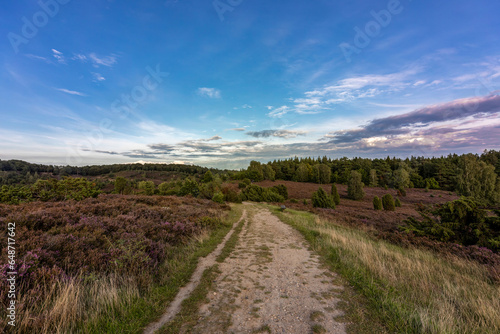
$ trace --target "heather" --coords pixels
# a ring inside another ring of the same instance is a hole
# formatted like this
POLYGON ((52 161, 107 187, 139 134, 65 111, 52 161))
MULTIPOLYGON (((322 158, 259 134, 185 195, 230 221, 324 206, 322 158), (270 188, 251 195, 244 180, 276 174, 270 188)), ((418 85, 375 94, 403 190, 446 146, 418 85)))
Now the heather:
MULTIPOLYGON (((0 204, 0 226, 3 249, 1 253, 6 254, 6 229, 9 222, 16 222, 17 270, 19 274, 17 282, 19 296, 18 313, 22 321, 19 326, 28 330, 39 332, 50 332, 50 328, 46 328, 48 319, 56 322, 61 320, 62 315, 54 314, 61 296, 85 299, 87 304, 93 304, 92 300, 84 298, 82 294, 93 295, 90 290, 105 286, 117 293, 110 305, 119 300, 117 296, 123 293, 120 287, 128 287, 130 296, 138 296, 169 275, 170 268, 163 264, 194 238, 201 238, 221 226, 224 213, 229 207, 211 201, 190 198, 147 196, 101 195, 96 198, 88 198, 80 201, 70 200, 62 202, 33 202, 16 205, 0 204)), ((4 265, 0 271, 2 283, 0 295, 3 305, 7 302, 5 276, 8 269, 4 265)), ((0 328, 6 326, 4 316, 0 328)), ((81 309, 69 313, 78 315, 81 309)), ((79 321, 76 317, 67 321, 79 321)))

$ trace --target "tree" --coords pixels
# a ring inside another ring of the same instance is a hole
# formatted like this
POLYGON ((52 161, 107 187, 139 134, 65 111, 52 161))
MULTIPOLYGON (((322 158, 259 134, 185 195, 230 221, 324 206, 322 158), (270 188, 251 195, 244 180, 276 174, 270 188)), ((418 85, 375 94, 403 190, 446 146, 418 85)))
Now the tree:
POLYGON ((300 163, 298 167, 295 175, 296 181, 301 182, 305 182, 309 181, 309 170, 308 166, 304 163, 300 163))
POLYGON ((270 165, 267 164, 263 166, 263 177, 265 180, 269 180, 273 181, 275 180, 275 176, 276 174, 274 170, 270 165))
POLYGON ((340 201, 340 197, 336 186, 335 183, 333 183, 331 189, 331 195, 333 200, 335 204, 335 205, 339 205, 340 201))
POLYGON ((178 194, 181 196, 185 196, 189 194, 194 195, 192 196, 197 197, 199 194, 199 188, 198 183, 194 180, 188 177, 184 181, 180 190, 178 194))
POLYGON ((382 197, 382 203, 384 210, 389 211, 395 211, 395 204, 393 196, 391 194, 387 194, 382 197))
POLYGON ((207 171, 204 175, 202 181, 203 183, 207 183, 213 181, 214 179, 213 175, 211 171, 207 171))
POLYGON ((155 190, 155 184, 152 182, 154 181, 140 181, 137 188, 143 191, 145 195, 153 195, 155 190))
POLYGON ((394 187, 395 189, 408 188, 410 184, 410 173, 408 172, 406 164, 402 163, 401 163, 400 167, 396 170, 393 173, 393 177, 394 187))
POLYGON ((382 204, 382 200, 379 197, 375 196, 373 200, 373 201, 374 210, 382 210, 383 206, 382 204))
POLYGON ((331 168, 324 164, 318 164, 314 166, 314 169, 315 181, 320 184, 326 184, 330 182, 331 178, 331 168))
POLYGON ((124 177, 117 177, 114 184, 114 188, 116 193, 123 194, 127 188, 128 182, 124 177))
POLYGON ((312 199, 313 205, 314 207, 325 208, 329 208, 333 209, 335 208, 335 204, 332 197, 326 193, 323 188, 320 187, 317 191, 313 193, 312 199))
POLYGON ((370 181, 369 186, 372 187, 376 187, 378 185, 378 181, 377 172, 375 169, 371 169, 370 171, 370 175, 369 177, 370 181))
POLYGON ((365 194, 364 190, 363 189, 364 185, 361 180, 361 178, 362 178, 360 173, 356 171, 351 171, 351 178, 349 179, 348 186, 348 197, 351 199, 356 200, 360 200, 364 198, 365 194))
POLYGON ((494 166, 488 164, 482 161, 479 161, 477 157, 471 154, 460 157, 459 168, 460 168, 457 177, 457 189, 460 195, 472 197, 479 202, 491 204, 498 203, 497 175, 494 166))
POLYGON ((256 161, 251 161, 249 166, 247 170, 247 177, 256 182, 261 181, 264 179, 263 170, 261 163, 256 161))
POLYGON ((395 203, 395 207, 401 207, 402 206, 401 202, 399 198, 396 198, 395 203))

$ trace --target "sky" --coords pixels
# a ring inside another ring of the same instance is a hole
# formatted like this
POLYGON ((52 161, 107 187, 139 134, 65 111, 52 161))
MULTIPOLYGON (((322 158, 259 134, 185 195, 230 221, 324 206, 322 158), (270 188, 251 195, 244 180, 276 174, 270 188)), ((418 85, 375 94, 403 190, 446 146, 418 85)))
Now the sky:
POLYGON ((296 156, 367 157, 441 156, 451 153, 479 153, 486 149, 500 149, 500 2, 493 0, 473 1, 351 0, 283 1, 243 0, 82 1, 70 0, 21 0, 2 3, 0 10, 0 160, 19 159, 36 163, 59 165, 85 165, 138 162, 181 163, 232 169, 245 168, 251 160, 264 162, 296 156))

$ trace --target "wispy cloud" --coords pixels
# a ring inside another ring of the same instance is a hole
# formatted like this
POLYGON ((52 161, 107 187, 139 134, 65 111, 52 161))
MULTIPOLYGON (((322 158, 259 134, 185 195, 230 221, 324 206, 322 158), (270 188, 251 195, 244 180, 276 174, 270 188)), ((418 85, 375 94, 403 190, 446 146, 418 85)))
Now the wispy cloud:
POLYGON ((105 77, 104 78, 101 74, 93 72, 92 71, 92 75, 94 79, 94 81, 104 81, 106 80, 105 77))
POLYGON ((57 62, 65 64, 66 62, 65 58, 62 52, 59 51, 55 49, 52 49, 53 56, 57 61, 57 62))
POLYGON ((242 132, 247 130, 244 128, 231 128, 233 129, 229 129, 233 131, 237 131, 242 132))
POLYGON ((95 67, 99 67, 99 65, 110 67, 114 65, 117 61, 116 57, 114 55, 108 56, 99 56, 94 53, 89 53, 89 57, 95 67))
POLYGON ((200 87, 197 91, 198 95, 211 98, 215 98, 216 99, 221 98, 221 93, 219 89, 214 88, 200 87))
POLYGON ((253 137, 258 138, 267 138, 271 137, 286 138, 295 138, 298 136, 304 136, 307 134, 306 133, 302 131, 282 130, 264 130, 260 131, 252 132, 247 132, 246 134, 253 137))
POLYGON ((278 118, 282 117, 290 111, 290 108, 287 106, 281 106, 281 107, 274 109, 271 110, 267 115, 271 117, 278 118))
POLYGON ((62 88, 55 88, 56 90, 72 95, 83 96, 87 96, 86 94, 76 91, 66 89, 62 88))

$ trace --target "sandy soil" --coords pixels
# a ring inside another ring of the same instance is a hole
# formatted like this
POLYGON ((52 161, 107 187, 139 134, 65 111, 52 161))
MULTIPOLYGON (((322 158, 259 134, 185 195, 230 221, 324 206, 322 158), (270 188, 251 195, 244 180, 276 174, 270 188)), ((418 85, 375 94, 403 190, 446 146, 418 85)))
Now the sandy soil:
POLYGON ((343 288, 334 284, 335 276, 320 264, 317 256, 310 251, 303 237, 296 231, 271 214, 267 209, 249 209, 253 214, 248 218, 240 235, 238 243, 234 251, 219 267, 221 272, 214 284, 214 289, 208 293, 208 302, 200 308, 199 320, 193 330, 185 328, 182 332, 207 333, 302 333, 345 333, 345 325, 335 319, 343 314, 337 307, 338 297, 343 288))

